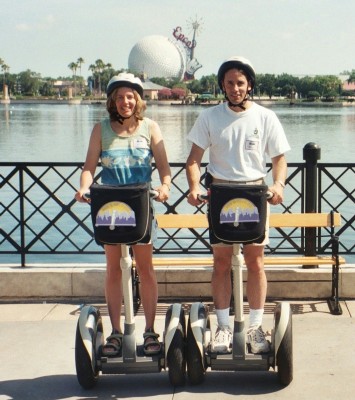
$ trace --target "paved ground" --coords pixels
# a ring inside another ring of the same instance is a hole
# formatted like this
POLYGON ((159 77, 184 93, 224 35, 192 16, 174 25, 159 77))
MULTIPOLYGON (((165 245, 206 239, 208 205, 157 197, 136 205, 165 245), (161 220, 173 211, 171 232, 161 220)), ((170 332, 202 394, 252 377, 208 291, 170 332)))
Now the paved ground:
MULTIPOLYGON (((189 399, 218 400, 232 399, 236 395, 240 400, 256 398, 298 400, 302 399, 323 400, 354 400, 355 386, 354 372, 355 362, 355 327, 354 323, 355 309, 355 301, 342 302, 344 312, 342 316, 334 316, 330 314, 325 302, 292 302, 294 343, 294 380, 287 388, 280 387, 275 372, 250 372, 241 373, 208 371, 205 382, 199 386, 187 385, 176 390, 170 386, 167 373, 111 376, 101 376, 96 387, 90 391, 83 390, 77 382, 74 361, 74 342, 76 325, 79 313, 77 304, 54 303, 40 304, 0 304, 0 343, 2 344, 0 354, 0 399, 31 400, 94 399, 146 399, 152 397, 156 400, 185 400, 189 399)), ((160 304, 159 308, 156 327, 158 332, 162 332, 167 305, 160 304)), ((271 330, 273 304, 267 304, 264 327, 271 330)), ((109 326, 106 306, 100 305, 103 316, 105 332, 109 333, 109 326)), ((136 319, 137 329, 140 338, 143 327, 143 315, 139 312, 136 319)))

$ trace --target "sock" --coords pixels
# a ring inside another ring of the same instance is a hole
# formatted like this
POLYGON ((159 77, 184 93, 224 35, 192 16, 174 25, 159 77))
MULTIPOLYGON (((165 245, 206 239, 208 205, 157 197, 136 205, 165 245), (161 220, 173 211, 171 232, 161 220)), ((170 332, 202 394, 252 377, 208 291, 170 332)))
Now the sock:
POLYGON ((249 318, 249 327, 258 327, 262 325, 262 321, 263 317, 264 309, 250 309, 249 318))
POLYGON ((223 327, 229 327, 229 307, 225 309, 216 309, 215 311, 216 313, 218 326, 222 328, 223 327))

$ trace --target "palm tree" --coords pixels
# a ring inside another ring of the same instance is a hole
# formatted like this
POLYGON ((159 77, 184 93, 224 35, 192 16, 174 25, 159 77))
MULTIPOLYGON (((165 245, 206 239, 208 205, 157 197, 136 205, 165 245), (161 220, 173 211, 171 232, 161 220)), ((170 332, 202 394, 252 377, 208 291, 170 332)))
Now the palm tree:
POLYGON ((350 73, 348 78, 347 80, 348 84, 353 83, 351 82, 355 82, 355 70, 353 69, 350 73))
POLYGON ((90 64, 88 70, 91 71, 92 74, 94 87, 93 88, 95 91, 95 77, 96 69, 96 65, 92 64, 90 64))
POLYGON ((74 98, 76 95, 76 73, 78 66, 78 64, 73 62, 71 62, 68 66, 69 69, 73 72, 74 80, 74 98))
POLYGON ((3 85, 5 85, 6 76, 6 72, 9 72, 10 68, 8 65, 7 65, 1 60, 2 61, 1 66, 1 68, 3 72, 3 85))
POLYGON ((98 72, 98 76, 99 92, 100 97, 101 95, 101 74, 104 68, 105 68, 105 64, 104 63, 101 59, 97 59, 95 62, 96 70, 98 72))
POLYGON ((77 60, 77 64, 80 72, 80 92, 82 92, 82 72, 81 67, 83 63, 85 63, 84 59, 81 57, 80 56, 77 60))

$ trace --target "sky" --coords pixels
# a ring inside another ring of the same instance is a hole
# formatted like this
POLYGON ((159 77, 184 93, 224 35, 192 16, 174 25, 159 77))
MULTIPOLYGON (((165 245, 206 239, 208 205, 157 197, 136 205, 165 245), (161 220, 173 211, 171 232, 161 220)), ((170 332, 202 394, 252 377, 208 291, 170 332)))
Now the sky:
POLYGON ((173 29, 180 25, 184 35, 192 39, 190 22, 196 20, 201 23, 194 55, 202 66, 195 74, 196 78, 216 73, 220 64, 226 59, 237 54, 250 59, 257 73, 304 75, 338 75, 344 71, 355 69, 355 0, 176 0, 0 0, 0 57, 10 68, 10 73, 18 73, 29 69, 46 77, 59 78, 73 75, 68 65, 81 57, 85 62, 82 67, 82 75, 86 77, 91 74, 88 67, 100 58, 105 63, 111 63, 114 69, 128 68, 129 53, 135 44, 146 36, 155 34, 173 39, 173 29))

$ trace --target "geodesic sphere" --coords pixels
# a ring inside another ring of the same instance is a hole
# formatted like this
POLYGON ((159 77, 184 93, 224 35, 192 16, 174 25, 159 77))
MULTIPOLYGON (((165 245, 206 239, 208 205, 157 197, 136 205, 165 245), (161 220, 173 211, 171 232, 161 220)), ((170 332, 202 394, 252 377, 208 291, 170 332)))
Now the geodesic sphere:
POLYGON ((143 73, 149 78, 157 77, 170 78, 182 78, 184 71, 184 59, 180 49, 171 41, 166 37, 155 35, 144 37, 144 38, 134 45, 129 55, 128 64, 128 68, 138 74, 143 73))

